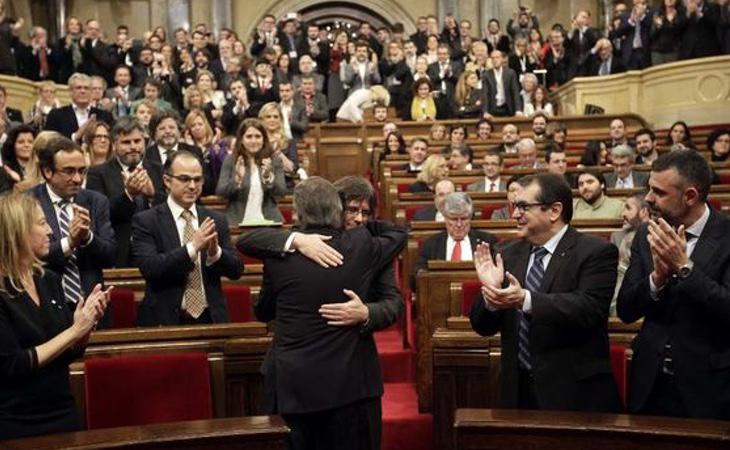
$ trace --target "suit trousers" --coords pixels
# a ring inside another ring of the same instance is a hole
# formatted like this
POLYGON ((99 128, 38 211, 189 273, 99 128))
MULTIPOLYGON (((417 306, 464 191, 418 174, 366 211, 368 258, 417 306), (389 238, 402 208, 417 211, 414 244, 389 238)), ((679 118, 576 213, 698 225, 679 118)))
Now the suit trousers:
POLYGON ((380 450, 382 425, 381 397, 365 399, 342 407, 323 411, 301 414, 288 414, 283 416, 291 431, 288 437, 288 450, 380 450))
POLYGON ((678 389, 673 375, 665 373, 660 370, 657 375, 651 392, 644 405, 639 412, 646 415, 661 416, 684 417, 688 417, 689 413, 682 399, 678 389))

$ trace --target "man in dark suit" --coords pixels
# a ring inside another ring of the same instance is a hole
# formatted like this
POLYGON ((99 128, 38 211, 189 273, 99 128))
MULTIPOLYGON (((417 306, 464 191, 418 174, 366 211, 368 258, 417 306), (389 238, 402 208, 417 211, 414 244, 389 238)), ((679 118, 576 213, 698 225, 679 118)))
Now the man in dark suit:
MULTIPOLYGON (((93 191, 82 189, 82 185, 87 169, 87 163, 83 152, 78 145, 65 138, 58 138, 41 150, 38 156, 41 172, 46 182, 35 186, 30 192, 39 202, 43 210, 47 221, 53 231, 50 251, 46 259, 47 267, 62 276, 62 285, 66 303, 74 310, 80 296, 87 297, 98 283, 103 283, 102 269, 113 267, 116 248, 116 242, 109 218, 109 203, 106 197, 93 191)), ((102 329, 111 325, 111 317, 108 312, 99 324, 102 329)))
POLYGON ((5 116, 7 122, 12 122, 23 123, 23 116, 21 111, 17 109, 8 107, 6 106, 7 94, 6 88, 0 84, 0 116, 5 116))
POLYGON ((501 406, 508 408, 572 410, 617 412, 620 408, 620 401, 610 365, 607 326, 610 304, 616 280, 618 251, 614 245, 599 238, 579 232, 570 226, 572 215, 572 190, 561 176, 543 173, 520 178, 521 189, 516 192, 515 214, 518 224, 518 240, 508 242, 493 259, 488 246, 480 246, 475 253, 475 266, 482 285, 482 294, 473 304, 470 319, 474 331, 487 337, 501 332, 501 406))
POLYGON ((148 209, 152 205, 164 202, 166 195, 163 183, 161 165, 148 161, 142 161, 144 153, 144 128, 136 119, 128 116, 119 120, 112 129, 111 138, 113 142, 114 156, 103 164, 92 167, 89 171, 87 179, 87 189, 94 190, 109 198, 111 222, 117 242, 116 267, 131 267, 131 250, 132 218, 135 213, 148 209))
POLYGON ((523 106, 517 74, 507 66, 504 54, 499 50, 495 50, 491 53, 491 57, 493 64, 493 68, 487 72, 482 83, 483 111, 482 111, 485 118, 512 116, 522 113, 523 106))
POLYGON ((662 217, 638 228, 632 244, 630 264, 617 299, 617 314, 624 322, 631 323, 643 318, 641 330, 634 341, 628 406, 631 413, 722 419, 730 420, 730 367, 727 356, 730 352, 730 246, 727 237, 730 232, 730 219, 709 207, 707 201, 713 171, 699 153, 688 150, 664 153, 653 163, 646 199, 651 209, 662 217))
POLYGON ((225 130, 228 135, 235 135, 239 125, 244 119, 253 117, 253 108, 248 99, 248 94, 246 88, 246 82, 243 80, 233 80, 229 87, 230 97, 223 109, 223 113, 221 119, 222 124, 225 130))
POLYGON ((498 150, 493 149, 484 154, 482 166, 485 175, 484 178, 467 186, 467 192, 505 192, 507 189, 506 183, 501 177, 501 173, 503 169, 503 156, 498 150))
POLYGON ((60 108, 52 109, 48 114, 45 125, 46 130, 56 131, 78 142, 84 134, 86 130, 94 125, 96 121, 102 121, 111 126, 114 121, 110 113, 101 109, 91 106, 91 78, 87 75, 79 73, 75 73, 69 79, 68 83, 71 93, 71 104, 60 108))
MULTIPOLYGON (((718 55, 721 53, 721 49, 717 30, 721 17, 720 10, 720 6, 712 2, 705 0, 688 0, 686 4, 687 20, 683 22, 683 28, 681 32, 681 38, 678 50, 678 56, 679 60, 686 59, 718 55)), ((727 8, 724 4, 722 8, 727 8)))
POLYGON ((427 21, 425 16, 419 16, 417 20, 417 31, 410 35, 410 39, 416 46, 418 54, 425 53, 427 49, 426 47, 428 36, 428 26, 427 21))
POLYGON ((611 149, 611 161, 614 168, 614 172, 605 174, 606 188, 618 188, 625 189, 642 188, 646 187, 649 176, 646 172, 635 172, 633 169, 636 159, 636 154, 631 146, 623 144, 615 147, 611 149))
POLYGON ((453 181, 447 179, 438 181, 434 188, 434 204, 417 210, 413 217, 413 221, 429 221, 444 222, 444 217, 442 213, 443 204, 446 196, 456 191, 453 181))
POLYGON ((145 296, 139 308, 138 322, 139 326, 152 326, 227 322, 229 318, 221 286, 222 276, 234 280, 240 277, 243 265, 231 243, 227 221, 223 215, 195 204, 201 194, 204 179, 202 166, 197 156, 187 151, 177 151, 167 159, 164 172, 164 181, 169 193, 167 201, 153 208, 136 214, 133 218, 132 229, 132 248, 133 260, 139 268, 146 283, 145 296))
POLYGON ((84 73, 90 76, 100 76, 106 80, 107 84, 113 83, 113 70, 119 63, 117 56, 112 48, 102 41, 102 30, 99 22, 95 19, 91 19, 86 22, 84 29, 84 35, 81 39, 80 46, 82 61, 80 72, 84 73))
POLYGON ((571 79, 576 76, 582 76, 586 75, 579 63, 587 59, 599 38, 600 34, 599 30, 591 26, 591 15, 589 11, 584 10, 580 10, 574 16, 571 30, 567 33, 566 48, 570 55, 571 66, 569 75, 571 79))
POLYGON ((428 238, 421 244, 418 257, 415 266, 413 278, 411 283, 414 290, 416 277, 418 271, 427 269, 429 260, 468 261, 473 260, 473 253, 480 241, 492 245, 496 244, 496 239, 491 233, 471 229, 471 221, 473 214, 473 207, 471 199, 468 195, 462 192, 455 192, 446 196, 441 208, 446 224, 446 230, 428 238))
POLYGON ((374 222, 369 227, 378 230, 375 237, 364 227, 359 226, 342 232, 342 200, 334 186, 322 178, 314 177, 300 183, 294 190, 294 202, 302 233, 328 236, 330 246, 342 256, 341 265, 325 268, 298 252, 284 252, 279 245, 265 258, 263 288, 275 304, 277 338, 262 366, 268 411, 282 415, 290 428, 289 449, 380 449, 382 378, 372 334, 361 326, 344 326, 344 309, 336 307, 366 297, 376 274, 391 264, 407 238, 405 230, 391 225, 374 222))
POLYGON ((115 86, 108 88, 105 93, 104 97, 111 100, 112 105, 111 108, 113 116, 118 118, 130 115, 132 102, 142 97, 143 93, 141 88, 132 85, 132 75, 130 67, 125 65, 120 65, 115 69, 114 76, 115 86))
POLYGON ((439 44, 437 51, 437 61, 429 65, 427 69, 427 74, 435 91, 436 89, 439 93, 435 100, 439 119, 445 119, 453 117, 453 106, 455 99, 455 90, 456 84, 463 70, 463 65, 459 62, 451 59, 451 48, 446 44, 439 44))
POLYGON ((30 32, 31 42, 29 46, 21 46, 21 55, 16 55, 16 58, 22 61, 21 68, 23 73, 23 77, 33 81, 54 80, 58 80, 58 71, 56 65, 57 56, 55 51, 49 46, 47 31, 42 27, 38 26, 34 26, 30 32))
POLYGON ((621 59, 614 57, 613 46, 609 39, 601 38, 596 44, 593 50, 585 56, 583 64, 583 76, 598 76, 611 75, 625 72, 625 68, 621 59))
POLYGON ((621 18, 621 22, 616 32, 616 36, 625 38, 621 50, 622 61, 625 67, 629 70, 640 70, 651 66, 650 36, 653 20, 653 13, 648 7, 645 0, 635 0, 632 11, 621 18))

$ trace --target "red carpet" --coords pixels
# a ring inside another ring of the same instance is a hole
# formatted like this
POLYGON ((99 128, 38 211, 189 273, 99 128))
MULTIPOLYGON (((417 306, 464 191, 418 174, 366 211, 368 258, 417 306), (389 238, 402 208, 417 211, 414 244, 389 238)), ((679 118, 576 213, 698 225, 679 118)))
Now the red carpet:
POLYGON ((379 353, 384 381, 384 395, 382 399, 383 423, 382 450, 432 450, 432 418, 430 414, 419 414, 415 380, 415 355, 409 350, 404 350, 402 334, 394 327, 374 334, 379 353))

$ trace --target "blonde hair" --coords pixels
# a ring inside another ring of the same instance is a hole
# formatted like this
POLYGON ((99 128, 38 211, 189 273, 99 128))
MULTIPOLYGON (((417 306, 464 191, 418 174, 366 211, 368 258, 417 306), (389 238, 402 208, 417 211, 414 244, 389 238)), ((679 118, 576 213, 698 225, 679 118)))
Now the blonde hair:
POLYGON ((272 131, 266 129, 272 149, 273 150, 284 150, 288 146, 289 142, 283 130, 283 116, 279 105, 275 102, 269 102, 262 106, 259 112, 258 118, 264 123, 264 117, 274 111, 278 113, 280 118, 278 130, 272 131))
POLYGON ((23 292, 22 280, 27 274, 28 267, 21 266, 21 261, 31 261, 31 267, 33 274, 43 274, 41 260, 33 253, 28 236, 29 232, 38 220, 38 201, 31 196, 18 193, 13 193, 0 199, 0 294, 12 296, 23 292))
POLYGON ((53 91, 54 95, 55 95, 57 89, 57 85, 52 81, 51 81, 45 80, 47 81, 41 81, 36 85, 38 94, 42 92, 44 88, 50 87, 53 91))
MULTIPOLYGON (((197 109, 193 109, 187 115, 184 123, 185 127, 189 132, 192 128, 193 122, 196 118, 201 118, 204 124, 205 134, 203 142, 199 143, 196 140, 196 144, 201 144, 201 149, 205 152, 207 151, 207 147, 212 143, 214 137, 214 133, 205 115, 201 110, 197 109)), ((192 140, 195 140, 194 136, 192 140)), ((192 131, 191 134, 192 137, 192 131)))
POLYGON ((190 99, 194 94, 198 94, 203 102, 204 104, 204 100, 202 92, 196 85, 190 85, 185 91, 183 100, 183 104, 184 108, 188 110, 192 109, 190 103, 190 99))
POLYGON ((417 180, 425 183, 430 186, 435 184, 437 182, 441 180, 435 176, 437 168, 441 165, 446 164, 446 160, 443 156, 439 155, 430 155, 425 161, 422 166, 422 169, 417 176, 417 180))
POLYGON ((38 156, 39 152, 47 147, 53 140, 65 137, 56 131, 41 131, 35 138, 33 143, 31 156, 30 160, 25 169, 25 175, 22 181, 15 186, 20 191, 24 191, 33 187, 43 182, 44 181, 40 170, 38 156))
POLYGON ((456 87, 455 97, 458 106, 464 106, 465 101, 467 100, 473 88, 469 87, 467 83, 467 80, 470 75, 476 75, 476 72, 471 70, 465 70, 461 75, 458 80, 456 87))
POLYGON ((195 80, 195 85, 200 91, 203 96, 210 95, 216 88, 216 79, 212 72, 208 70, 204 69, 198 69, 195 80), (204 76, 209 76, 211 83, 211 87, 210 91, 205 92, 200 88, 199 84, 200 80, 204 76))

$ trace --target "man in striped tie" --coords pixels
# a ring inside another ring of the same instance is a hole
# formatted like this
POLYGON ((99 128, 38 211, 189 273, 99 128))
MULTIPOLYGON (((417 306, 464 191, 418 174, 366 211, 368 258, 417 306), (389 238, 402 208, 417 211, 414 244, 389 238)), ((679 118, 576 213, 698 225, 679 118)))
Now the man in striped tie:
MULTIPOLYGON (((110 223, 108 198, 98 193, 81 188, 88 168, 84 154, 78 145, 64 136, 51 141, 49 145, 38 153, 39 165, 46 182, 35 187, 29 192, 39 200, 47 220, 53 231, 50 251, 46 259, 47 267, 61 276, 63 291, 66 303, 73 310, 80 297, 88 296, 96 284, 103 283, 102 269, 113 266, 116 253, 116 240, 110 223)), ((110 309, 99 323, 98 328, 110 327, 111 323, 110 309)))
POLYGON ((597 237, 580 233, 569 225, 572 215, 572 197, 570 188, 563 178, 554 174, 542 173, 525 177, 518 181, 521 187, 517 192, 513 217, 518 223, 518 240, 507 243, 495 252, 487 245, 479 245, 474 256, 475 266, 482 285, 481 298, 474 302, 470 319, 475 331, 484 336, 501 332, 501 406, 509 408, 600 411, 617 412, 621 406, 609 359, 607 324, 610 304, 616 280, 617 250, 613 245, 597 237))

